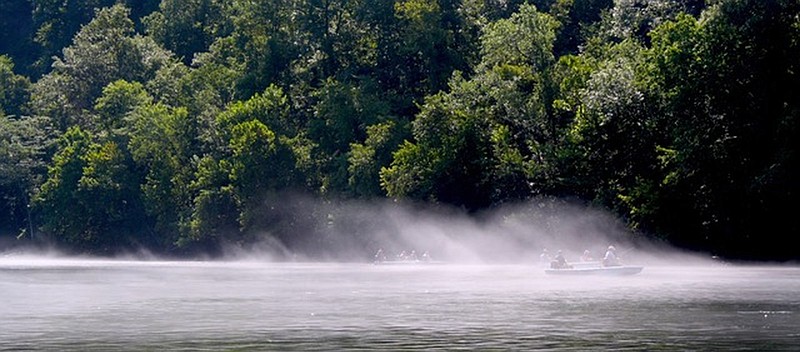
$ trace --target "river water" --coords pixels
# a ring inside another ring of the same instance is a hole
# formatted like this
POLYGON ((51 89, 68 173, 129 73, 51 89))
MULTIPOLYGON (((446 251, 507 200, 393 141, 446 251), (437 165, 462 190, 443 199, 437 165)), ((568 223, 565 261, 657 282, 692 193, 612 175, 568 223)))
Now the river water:
POLYGON ((67 351, 215 351, 452 350, 627 350, 800 351, 800 267, 685 266, 647 266, 641 274, 625 277, 562 277, 545 275, 542 269, 527 265, 391 265, 304 263, 94 261, 89 260, 0 258, 0 351, 40 350, 67 351))

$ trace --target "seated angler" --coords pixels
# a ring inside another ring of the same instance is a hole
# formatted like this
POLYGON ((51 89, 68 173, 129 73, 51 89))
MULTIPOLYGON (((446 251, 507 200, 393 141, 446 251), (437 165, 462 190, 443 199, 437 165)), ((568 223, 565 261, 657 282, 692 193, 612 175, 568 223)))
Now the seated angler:
POLYGON ((568 264, 561 250, 559 250, 551 263, 551 268, 556 269, 568 269, 572 268, 572 266, 568 264))

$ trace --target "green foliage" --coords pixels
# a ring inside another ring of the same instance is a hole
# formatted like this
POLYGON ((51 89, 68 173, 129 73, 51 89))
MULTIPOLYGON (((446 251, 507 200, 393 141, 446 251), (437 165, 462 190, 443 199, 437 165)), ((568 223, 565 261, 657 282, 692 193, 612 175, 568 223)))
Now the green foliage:
POLYGON ((557 0, 548 11, 559 23, 559 27, 557 31, 557 37, 554 46, 554 53, 558 56, 576 54, 580 51, 580 47, 584 45, 587 38, 592 37, 597 30, 597 24, 601 18, 601 15, 610 9, 615 1, 612 0, 557 0))
POLYGON ((555 30, 558 24, 551 16, 538 12, 535 6, 527 5, 520 6, 520 10, 508 19, 503 19, 489 24, 485 29, 484 34, 481 38, 482 48, 481 52, 483 63, 489 67, 500 64, 521 65, 529 65, 538 71, 543 69, 552 64, 553 60, 553 43, 555 39, 555 30))
POLYGON ((619 55, 601 63, 597 71, 593 72, 586 84, 581 99, 585 106, 581 114, 577 115, 571 132, 578 147, 584 150, 586 166, 593 172, 586 172, 587 181, 596 184, 596 201, 601 203, 618 207, 620 212, 632 217, 631 221, 635 227, 639 214, 616 201, 629 199, 628 192, 633 192, 642 186, 641 178, 652 178, 650 170, 656 162, 656 147, 660 142, 654 119, 658 110, 652 106, 639 82, 638 60, 643 49, 633 42, 622 42, 615 50, 619 55))
MULTIPOLYGON (((276 0, 47 1, 0 5, 0 74, 0 232, 17 232, 24 227, 86 252, 111 252, 126 246, 143 245, 163 251, 219 251, 225 243, 250 244, 265 233, 290 246, 326 246, 325 225, 297 230, 298 222, 320 223, 309 218, 331 214, 319 208, 299 216, 283 197, 295 191, 326 199, 396 197, 455 205, 471 211, 538 196, 575 198, 616 212, 633 229, 683 246, 743 257, 786 240, 779 229, 797 232, 790 209, 797 196, 797 130, 800 42, 800 5, 794 0, 688 0, 384 1, 276 0), (53 131, 62 134, 55 148, 53 131), (33 214, 26 207, 35 196, 33 214)), ((793 257, 787 250, 775 257, 793 257)))
POLYGON ((98 130, 114 133, 125 133, 119 130, 127 126, 126 120, 131 113, 140 106, 147 105, 152 103, 152 98, 144 89, 143 85, 137 82, 130 83, 124 80, 120 80, 111 83, 103 89, 103 93, 96 101, 94 109, 97 114, 98 121, 92 125, 98 126, 98 130))
POLYGON ((35 232, 33 228, 30 210, 30 196, 41 183, 41 177, 46 169, 46 153, 53 140, 49 118, 27 116, 27 106, 30 96, 30 82, 28 78, 14 73, 14 64, 8 56, 0 55, 0 236, 4 233, 18 232, 20 228, 26 228, 31 235, 35 232))
POLYGON ((125 235, 141 230, 137 223, 141 218, 137 174, 130 169, 130 164, 123 152, 112 142, 100 144, 92 141, 92 135, 73 126, 59 140, 59 150, 54 157, 53 164, 48 171, 48 179, 42 186, 37 202, 41 220, 46 231, 55 235, 58 240, 82 250, 110 252, 135 243, 134 239, 125 235))
POLYGON ((87 113, 108 84, 121 79, 130 82, 145 82, 154 77, 155 73, 170 60, 170 54, 158 46, 149 38, 134 35, 134 23, 128 18, 130 10, 120 5, 99 10, 94 20, 82 28, 75 37, 72 45, 64 49, 63 58, 57 58, 53 64, 53 70, 36 83, 34 87, 33 106, 36 113, 52 117, 58 122, 61 129, 66 130, 69 126, 77 124, 90 129, 92 117, 87 113))
POLYGON ((30 81, 25 77, 14 73, 14 65, 11 59, 4 55, 0 55, 0 116, 11 115, 19 116, 23 115, 27 103, 29 99, 30 81))
POLYGON ((351 143, 348 159, 348 186, 356 196, 367 197, 374 197, 382 195, 380 183, 380 170, 390 164, 392 159, 392 152, 399 146, 402 133, 396 123, 391 120, 373 125, 367 127, 367 139, 362 143, 351 143))
POLYGON ((263 200, 267 194, 291 188, 303 183, 306 169, 303 165, 309 164, 308 149, 299 135, 291 139, 272 130, 269 126, 273 126, 286 133, 297 131, 287 119, 287 101, 280 88, 271 86, 261 94, 257 94, 248 100, 231 105, 217 117, 216 122, 219 134, 228 144, 214 155, 207 155, 201 158, 195 158, 195 172, 188 187, 191 203, 187 213, 187 225, 177 243, 181 247, 196 245, 214 248, 225 241, 241 241, 250 233, 270 224, 259 223, 256 214, 264 207, 263 200))
POLYGON ((238 233, 239 226, 237 206, 229 178, 230 163, 226 161, 217 161, 209 156, 195 159, 196 171, 194 179, 190 186, 194 196, 192 200, 192 213, 187 225, 187 230, 183 231, 177 242, 177 246, 185 248, 194 245, 214 250, 222 238, 238 233))
POLYGON ((281 89, 277 86, 271 85, 261 93, 256 94, 246 101, 235 102, 219 115, 217 119, 218 124, 224 129, 228 129, 239 124, 250 121, 258 121, 281 134, 296 134, 299 127, 289 120, 289 111, 288 100, 281 89))
POLYGON ((487 119, 481 105, 475 111, 470 106, 473 102, 459 94, 462 89, 470 89, 469 81, 453 87, 459 89, 450 94, 441 93, 428 99, 413 124, 413 132, 416 143, 405 142, 395 154, 391 166, 381 171, 382 185, 389 196, 438 201, 454 204, 472 209, 477 209, 490 204, 492 191, 491 172, 494 161, 489 137, 495 123, 487 119))
POLYGON ((229 12, 228 6, 230 2, 215 0, 160 0, 159 10, 142 19, 147 28, 147 33, 165 48, 176 54, 186 64, 190 64, 197 53, 207 51, 216 38, 228 35, 231 30, 232 24, 228 16, 229 12))
MULTIPOLYGON (((726 1, 717 3, 706 11, 700 22, 684 17, 659 29, 654 34, 655 81, 665 88, 664 99, 674 121, 669 149, 675 151, 666 161, 664 182, 667 195, 660 201, 664 213, 693 213, 694 222, 678 224, 664 224, 668 233, 704 233, 709 245, 722 248, 746 248, 767 238, 779 241, 778 228, 792 228, 797 226, 782 219, 791 218, 785 207, 796 192, 796 182, 790 181, 797 171, 790 166, 796 156, 788 140, 796 137, 796 94, 789 87, 797 85, 795 57, 799 50, 797 19, 800 7, 795 1, 726 1)), ((699 240, 678 235, 674 240, 694 244, 699 240)))
POLYGON ((543 189, 547 186, 533 181, 542 179, 548 167, 546 151, 541 145, 555 140, 555 132, 563 127, 548 118, 545 105, 547 80, 540 72, 547 70, 552 62, 552 45, 555 38, 555 23, 549 16, 539 13, 533 6, 523 5, 519 12, 507 20, 500 20, 488 25, 481 41, 483 45, 481 69, 471 80, 465 80, 458 74, 451 80, 449 93, 441 93, 429 98, 413 122, 413 132, 416 143, 406 142, 395 155, 392 164, 381 172, 382 185, 390 196, 439 201, 475 209, 509 200, 523 199, 536 192, 530 188, 543 189), (521 36, 520 47, 507 46, 521 36))
POLYGON ((421 96, 435 93, 446 88, 448 79, 455 70, 470 71, 471 69, 466 63, 474 50, 474 43, 465 44, 470 40, 468 31, 464 30, 467 25, 463 16, 459 11, 458 2, 445 0, 436 1, 406 0, 394 2, 394 13, 397 35, 396 41, 386 48, 393 51, 386 53, 387 57, 380 67, 386 73, 397 77, 388 79, 398 80, 397 85, 400 93, 408 94, 420 101, 421 96))
POLYGON ((313 96, 316 100, 312 116, 308 124, 308 136, 316 145, 314 156, 321 171, 320 179, 324 192, 339 193, 346 193, 348 186, 348 167, 347 154, 350 150, 351 143, 363 143, 367 138, 367 127, 379 123, 389 118, 389 106, 381 97, 375 94, 376 86, 370 81, 364 81, 352 83, 342 82, 329 79, 324 86, 317 90, 313 96))
POLYGON ((98 0, 86 1, 63 1, 47 0, 45 1, 37 1, 33 6, 32 18, 35 29, 35 40, 43 49, 43 55, 40 60, 39 66, 43 69, 52 63, 51 56, 55 55, 70 43, 73 36, 79 31, 81 26, 89 22, 93 18, 95 8, 111 5, 114 1, 102 1, 98 0))
POLYGON ((118 4, 133 9, 133 18, 137 19, 155 9, 158 0, 96 0, 74 1, 38 0, 32 3, 32 11, 31 15, 35 33, 35 42, 41 46, 42 52, 36 64, 39 73, 44 73, 51 64, 54 56, 70 43, 73 38, 82 28, 94 18, 96 9, 108 7, 118 4))
POLYGON ((390 7, 392 2, 374 3, 370 1, 357 1, 300 0, 295 2, 294 9, 297 18, 294 25, 295 45, 300 57, 291 63, 292 80, 304 85, 315 86, 329 77, 341 78, 361 74, 377 66, 378 54, 378 31, 375 24, 365 19, 369 11, 381 11, 370 7, 390 7))
POLYGON ((174 244, 180 233, 180 225, 188 218, 191 211, 192 194, 190 188, 194 173, 191 157, 191 146, 193 142, 193 135, 187 111, 182 108, 175 109, 159 104, 145 104, 137 107, 128 118, 130 126, 130 152, 138 167, 147 170, 144 181, 140 186, 145 209, 148 215, 155 220, 155 229, 160 234, 159 245, 168 248, 174 244))
POLYGON ((47 152, 53 143, 54 136, 48 119, 40 117, 16 117, 0 115, 0 236, 5 232, 17 232, 24 228, 31 237, 34 232, 30 211, 31 201, 31 196, 42 181, 42 176, 46 173, 47 165, 47 152))
POLYGON ((210 47, 209 53, 198 59, 200 63, 218 65, 236 71, 236 90, 240 98, 245 99, 275 83, 281 81, 288 75, 291 59, 299 54, 293 42, 297 37, 291 22, 292 1, 287 0, 250 2, 246 1, 237 1, 232 4, 230 10, 233 26, 230 36, 217 37, 210 47))
POLYGON ((683 0, 679 1, 669 0, 615 0, 614 5, 603 17, 599 32, 611 40, 621 41, 627 39, 633 39, 645 44, 649 42, 648 34, 651 30, 683 13, 694 8, 699 0, 683 0))

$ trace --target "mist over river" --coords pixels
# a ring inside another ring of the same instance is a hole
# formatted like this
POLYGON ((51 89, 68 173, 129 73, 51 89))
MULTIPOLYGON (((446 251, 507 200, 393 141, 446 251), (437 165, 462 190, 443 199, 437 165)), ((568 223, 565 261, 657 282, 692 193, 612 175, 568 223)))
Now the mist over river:
POLYGON ((641 274, 625 277, 550 277, 535 265, 465 265, 449 264, 391 265, 312 263, 107 261, 72 259, 50 259, 7 256, 0 259, 0 351, 117 351, 234 350, 239 351, 428 350, 518 350, 549 349, 581 351, 602 349, 631 350, 800 351, 800 267, 785 267, 712 265, 694 266, 647 266, 641 274))

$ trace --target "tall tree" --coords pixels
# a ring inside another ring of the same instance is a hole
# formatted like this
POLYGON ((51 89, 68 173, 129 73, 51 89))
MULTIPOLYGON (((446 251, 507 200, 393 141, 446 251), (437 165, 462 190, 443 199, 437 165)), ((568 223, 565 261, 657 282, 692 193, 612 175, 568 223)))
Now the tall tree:
POLYGON ((90 133, 83 131, 77 127, 71 127, 59 140, 59 148, 49 169, 47 181, 43 184, 36 203, 45 232, 51 234, 59 241, 77 250, 99 253, 111 253, 138 243, 137 234, 141 234, 142 213, 137 173, 130 169, 130 163, 121 149, 114 142, 98 143, 94 142, 90 133))
POLYGON ((315 156, 319 163, 321 174, 323 192, 344 193, 348 186, 347 165, 347 154, 350 148, 350 143, 362 143, 367 137, 367 127, 390 118, 388 104, 375 93, 377 90, 373 81, 367 80, 355 83, 344 83, 329 78, 324 86, 314 92, 316 103, 313 108, 313 114, 307 126, 308 137, 316 143, 315 156))
POLYGON ((531 183, 533 178, 542 176, 547 168, 545 155, 541 145, 551 141, 553 128, 546 114, 546 76, 542 74, 553 62, 552 52, 556 23, 550 16, 539 12, 532 5, 523 5, 518 13, 487 25, 481 40, 483 57, 477 73, 468 80, 456 75, 450 82, 450 91, 429 97, 412 123, 415 142, 405 142, 395 154, 391 167, 381 170, 382 185, 390 196, 434 200, 465 207, 474 210, 507 200, 526 198, 532 194, 531 183), (515 42, 518 38, 527 38, 509 47, 508 42, 515 42))
POLYGON ((159 10, 149 15, 143 19, 148 34, 164 47, 170 50, 186 64, 191 64, 196 53, 206 52, 216 38, 227 36, 233 27, 229 16, 230 12, 230 1, 210 0, 194 0, 188 1, 164 0, 160 1, 159 10))
POLYGON ((15 66, 13 62, 8 56, 0 55, 0 116, 10 115, 19 116, 25 114, 26 106, 28 102, 30 94, 30 82, 28 78, 17 74, 13 71, 15 66))
POLYGON ((392 120, 367 126, 367 139, 362 143, 351 142, 348 157, 348 189, 357 197, 373 198, 384 194, 380 184, 380 172, 382 168, 389 166, 392 160, 392 152, 397 149, 406 133, 405 126, 400 126, 392 120))
POLYGON ((154 230, 158 236, 155 240, 155 244, 164 249, 169 250, 175 247, 182 231, 190 216, 192 203, 191 183, 194 179, 195 171, 194 157, 192 147, 195 135, 186 108, 171 108, 161 104, 141 104, 132 111, 128 119, 130 132, 130 153, 137 166, 145 171, 144 179, 140 186, 145 210, 154 224, 154 230))
POLYGON ((26 77, 15 74, 13 70, 14 66, 10 58, 0 54, 0 215, 0 232, 17 232, 23 228, 30 233, 34 231, 31 221, 30 206, 30 196, 40 184, 45 168, 46 151, 50 147, 52 136, 48 118, 26 116, 26 106, 29 95, 30 83, 26 77))
POLYGON ((68 0, 64 1, 56 0, 38 0, 33 2, 32 18, 35 29, 35 41, 42 48, 41 54, 36 64, 39 75, 48 73, 53 57, 69 44, 75 35, 94 18, 96 10, 117 4, 126 5, 134 10, 133 14, 134 20, 138 22, 139 18, 155 10, 158 4, 158 0, 129 0, 125 1, 109 0, 92 0, 80 1, 68 0))
POLYGON ((36 228, 31 212, 31 198, 37 188, 41 185, 43 176, 46 172, 47 153, 52 144, 54 134, 47 118, 39 117, 16 117, 0 115, 0 220, 0 235, 12 233, 17 234, 23 229, 30 237, 34 235, 36 228))
POLYGON ((91 109, 105 86, 114 81, 121 79, 131 82, 145 82, 153 78, 158 70, 171 61, 170 53, 157 45, 152 39, 135 35, 134 22, 129 19, 129 10, 120 4, 109 8, 98 10, 94 19, 80 30, 75 37, 72 45, 64 49, 62 58, 56 58, 53 64, 53 71, 45 76, 34 85, 33 106, 35 113, 52 117, 63 131, 75 123, 91 129, 91 109))

